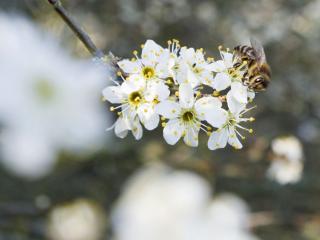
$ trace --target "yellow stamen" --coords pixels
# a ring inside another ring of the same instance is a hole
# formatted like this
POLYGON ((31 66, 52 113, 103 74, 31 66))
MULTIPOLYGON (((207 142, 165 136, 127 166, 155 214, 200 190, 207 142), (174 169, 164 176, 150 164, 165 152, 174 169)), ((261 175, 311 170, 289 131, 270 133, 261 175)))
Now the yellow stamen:
POLYGON ((213 93, 213 96, 216 97, 220 96, 220 92, 215 90, 213 93))

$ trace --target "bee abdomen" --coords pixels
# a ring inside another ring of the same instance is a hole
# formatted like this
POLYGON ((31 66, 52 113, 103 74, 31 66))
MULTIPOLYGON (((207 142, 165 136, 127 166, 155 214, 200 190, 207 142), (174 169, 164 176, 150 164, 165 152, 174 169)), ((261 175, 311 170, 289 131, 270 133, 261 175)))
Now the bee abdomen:
POLYGON ((234 50, 244 57, 250 59, 255 59, 256 55, 255 57, 255 51, 252 47, 245 45, 239 45, 235 47, 234 50))

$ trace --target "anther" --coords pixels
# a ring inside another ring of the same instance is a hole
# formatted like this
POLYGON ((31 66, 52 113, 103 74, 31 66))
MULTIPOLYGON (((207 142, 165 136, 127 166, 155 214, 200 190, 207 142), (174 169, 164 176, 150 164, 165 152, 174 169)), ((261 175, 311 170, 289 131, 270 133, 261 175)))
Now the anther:
POLYGON ((220 92, 215 90, 213 93, 213 96, 216 97, 220 96, 220 92))

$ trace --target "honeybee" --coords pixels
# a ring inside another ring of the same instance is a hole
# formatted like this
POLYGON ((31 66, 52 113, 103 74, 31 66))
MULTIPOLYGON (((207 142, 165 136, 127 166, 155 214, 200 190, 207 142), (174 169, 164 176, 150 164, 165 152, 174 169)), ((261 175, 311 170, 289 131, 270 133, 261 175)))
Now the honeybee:
POLYGON ((267 62, 264 50, 262 45, 257 39, 251 38, 250 40, 251 46, 243 45, 236 46, 234 49, 236 55, 240 60, 241 62, 246 61, 248 62, 248 69, 243 78, 243 83, 248 86, 248 88, 256 92, 265 90, 270 82, 271 76, 271 71, 270 67, 267 62))

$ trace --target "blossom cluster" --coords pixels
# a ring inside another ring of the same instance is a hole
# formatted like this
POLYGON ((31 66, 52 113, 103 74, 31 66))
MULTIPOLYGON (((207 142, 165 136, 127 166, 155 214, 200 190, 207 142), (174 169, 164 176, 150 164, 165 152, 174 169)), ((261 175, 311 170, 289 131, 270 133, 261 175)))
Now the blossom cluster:
POLYGON ((204 50, 181 46, 178 40, 168 40, 168 48, 163 48, 152 40, 148 40, 142 46, 142 52, 140 56, 137 51, 133 51, 134 56, 131 60, 125 59, 118 62, 119 70, 118 74, 119 80, 113 82, 117 85, 106 87, 103 91, 103 98, 112 104, 110 111, 117 111, 118 117, 115 123, 110 129, 114 129, 115 133, 118 137, 125 138, 130 130, 137 141, 143 136, 143 127, 148 130, 154 130, 160 123, 163 128, 163 137, 168 144, 175 145, 181 137, 187 145, 194 147, 198 146, 199 131, 203 131, 209 135, 208 148, 212 150, 225 147, 228 143, 235 148, 239 149, 243 147, 239 139, 245 138, 239 130, 251 132, 253 130, 242 126, 242 123, 253 121, 253 117, 244 117, 244 114, 250 110, 247 106, 254 98, 254 92, 243 83, 243 79, 248 70, 248 63, 229 50, 219 46, 221 59, 216 61, 212 58, 206 58, 204 50))

